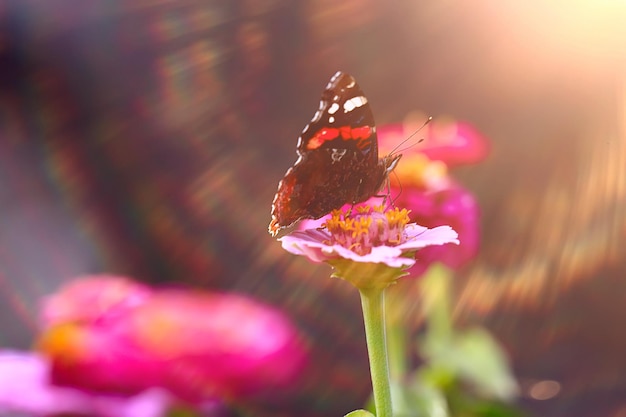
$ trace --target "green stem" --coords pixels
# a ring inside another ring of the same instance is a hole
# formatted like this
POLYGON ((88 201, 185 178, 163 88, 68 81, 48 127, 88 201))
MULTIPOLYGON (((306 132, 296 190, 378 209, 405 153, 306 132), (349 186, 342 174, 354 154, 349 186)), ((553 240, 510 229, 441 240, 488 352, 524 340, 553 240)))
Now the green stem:
POLYGON ((392 409, 386 341, 384 313, 384 289, 372 288, 360 289, 361 301, 364 319, 367 345, 375 406, 376 417, 392 417, 392 409))

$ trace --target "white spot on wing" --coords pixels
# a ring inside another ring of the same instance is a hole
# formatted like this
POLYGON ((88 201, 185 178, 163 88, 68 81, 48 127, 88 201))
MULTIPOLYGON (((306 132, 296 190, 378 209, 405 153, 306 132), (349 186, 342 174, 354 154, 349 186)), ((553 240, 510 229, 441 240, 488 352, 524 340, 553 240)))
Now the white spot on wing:
POLYGON ((362 96, 358 96, 350 99, 345 102, 343 106, 345 114, 357 108, 364 106, 368 102, 366 97, 362 96))
POLYGON ((334 83, 337 78, 341 76, 341 72, 339 71, 332 76, 328 83, 326 87, 326 90, 328 90, 332 88, 334 83))
POLYGON ((328 112, 330 115, 335 114, 340 107, 339 104, 335 103, 334 103, 329 107, 328 112))
POLYGON ((333 123, 335 122, 335 118, 332 116, 330 116, 328 120, 329 123, 333 123))
POLYGON ((311 121, 311 123, 315 123, 320 120, 322 114, 321 110, 317 110, 313 117, 311 121))

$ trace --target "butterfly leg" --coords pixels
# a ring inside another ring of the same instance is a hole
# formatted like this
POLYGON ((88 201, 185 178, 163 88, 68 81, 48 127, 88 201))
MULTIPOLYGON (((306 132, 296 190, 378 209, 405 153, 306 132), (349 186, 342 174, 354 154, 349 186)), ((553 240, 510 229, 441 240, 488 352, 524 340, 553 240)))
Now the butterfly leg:
MULTIPOLYGON (((394 206, 395 199, 391 199, 391 192, 390 179, 387 177, 385 180, 385 185, 384 189, 387 191, 383 194, 378 194, 374 195, 374 197, 381 198, 383 198, 383 202, 382 205, 385 206, 389 199, 390 207, 394 206)), ((399 196, 402 192, 402 186, 400 183, 400 191, 398 195, 399 196)))
POLYGON ((357 193, 356 191, 355 196, 352 200, 352 201, 351 205, 346 214, 346 217, 350 215, 355 206, 358 202, 356 201, 357 199, 357 197, 360 193, 360 188, 362 184, 362 178, 359 182, 359 186, 357 188, 357 193))

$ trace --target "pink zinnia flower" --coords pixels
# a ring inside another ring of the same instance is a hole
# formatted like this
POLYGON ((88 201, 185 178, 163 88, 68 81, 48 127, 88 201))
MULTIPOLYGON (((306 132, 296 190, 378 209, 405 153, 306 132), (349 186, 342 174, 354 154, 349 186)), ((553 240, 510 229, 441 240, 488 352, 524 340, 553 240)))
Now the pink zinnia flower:
POLYGON ((165 388, 179 398, 194 402, 255 396, 281 389, 296 381, 306 356, 304 343, 292 325, 280 312, 241 295, 170 289, 154 290, 125 278, 104 275, 84 277, 69 285, 47 300, 43 310, 44 329, 38 344, 40 349, 52 362, 52 379, 54 383, 100 392, 132 394, 151 387, 165 388))
MULTIPOLYGON (((327 262, 337 268, 338 261, 345 261, 376 265, 396 270, 390 280, 390 282, 405 274, 400 271, 415 264, 414 253, 429 246, 451 243, 459 244, 457 233, 449 226, 441 226, 431 229, 415 224, 409 224, 408 211, 396 209, 384 211, 379 207, 372 209, 368 206, 356 206, 350 214, 337 210, 332 213, 330 218, 326 219, 323 228, 319 228, 296 231, 279 239, 282 243, 283 248, 292 253, 305 256, 315 262, 327 262)), ((375 267, 380 271, 386 269, 375 267)))

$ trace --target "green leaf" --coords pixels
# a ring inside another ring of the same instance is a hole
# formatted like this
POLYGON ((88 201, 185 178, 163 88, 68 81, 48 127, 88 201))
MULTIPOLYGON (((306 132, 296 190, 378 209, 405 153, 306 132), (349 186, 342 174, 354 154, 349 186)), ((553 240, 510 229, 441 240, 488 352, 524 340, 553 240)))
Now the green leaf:
POLYGON ((466 332, 460 339, 458 347, 459 355, 464 358, 459 369, 462 378, 474 383, 478 389, 497 398, 505 400, 514 398, 518 392, 517 384, 509 367, 506 354, 499 345, 488 332, 482 329, 477 328, 466 332))
POLYGON ((424 310, 428 325, 426 333, 421 341, 419 352, 428 363, 417 373, 422 382, 445 390, 460 381, 469 383, 474 390, 488 398, 496 398, 502 400, 509 400, 516 396, 519 389, 510 369, 506 355, 497 342, 486 330, 478 328, 461 331, 455 329, 452 322, 450 305, 451 277, 449 271, 443 267, 435 266, 430 269, 422 281, 422 291, 424 310))
POLYGON ((449 412, 447 402, 444 393, 437 388, 422 384, 418 381, 409 385, 392 382, 391 389, 394 417, 449 417, 449 412))
POLYGON ((509 367, 507 358, 505 353, 498 344, 485 329, 475 328, 456 334, 445 344, 431 339, 422 346, 422 352, 429 360, 429 369, 427 374, 431 378, 442 378, 443 374, 447 378, 460 379, 469 383, 477 391, 486 397, 504 400, 512 399, 518 392, 517 384, 509 367))
POLYGON ((366 410, 360 409, 361 410, 356 410, 349 413, 344 416, 345 417, 375 417, 375 415, 366 410))
POLYGON ((426 339, 434 338, 440 340, 449 337, 453 327, 451 315, 450 298, 452 276, 450 270, 440 265, 433 265, 421 279, 421 300, 423 312, 427 322, 427 328, 426 339))

